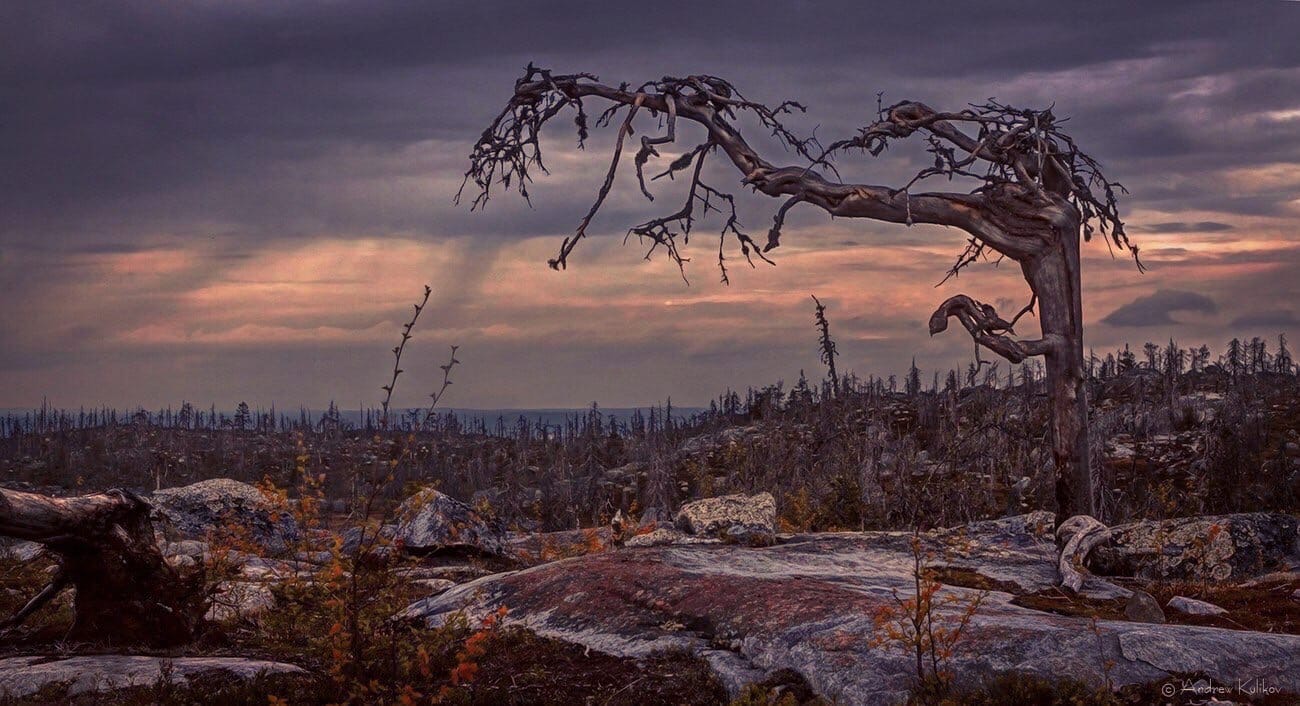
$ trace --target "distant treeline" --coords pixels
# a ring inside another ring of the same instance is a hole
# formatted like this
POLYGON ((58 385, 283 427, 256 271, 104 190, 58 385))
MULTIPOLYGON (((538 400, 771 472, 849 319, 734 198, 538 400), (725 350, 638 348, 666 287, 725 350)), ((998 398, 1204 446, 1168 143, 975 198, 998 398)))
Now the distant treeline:
POLYGON ((242 401, 233 411, 218 410, 213 404, 204 409, 187 402, 154 410, 139 407, 129 411, 108 407, 71 410, 45 404, 33 410, 7 411, 0 419, 0 439, 22 434, 39 434, 128 425, 194 430, 242 430, 257 433, 300 432, 397 431, 406 432, 417 431, 459 435, 520 436, 521 429, 527 430, 524 435, 544 439, 563 439, 565 435, 586 434, 594 416, 599 418, 598 426, 626 430, 634 428, 655 429, 665 424, 686 422, 704 410, 696 407, 677 408, 669 401, 666 405, 644 408, 621 408, 603 409, 594 403, 587 409, 495 410, 449 410, 428 416, 423 409, 389 412, 387 419, 379 408, 343 411, 333 402, 323 411, 300 407, 291 415, 273 407, 268 409, 254 408, 242 401))
MULTIPOLYGON (((378 407, 343 411, 333 401, 324 412, 300 407, 292 415, 276 409, 253 408, 241 401, 231 413, 209 405, 206 410, 186 401, 176 408, 121 410, 107 407, 71 410, 44 405, 37 409, 0 416, 0 438, 121 425, 197 430, 241 430, 259 433, 296 432, 396 431, 562 440, 591 434, 594 428, 617 436, 642 437, 676 426, 695 426, 720 417, 732 420, 750 416, 767 404, 776 386, 747 392, 744 398, 729 389, 706 408, 674 408, 672 403, 648 408, 602 410, 594 403, 586 410, 513 410, 495 414, 478 411, 447 411, 426 416, 422 409, 384 413, 378 407)), ((1171 338, 1165 345, 1147 342, 1137 351, 1128 345, 1100 356, 1091 350, 1086 362, 1088 377, 1099 382, 1139 370, 1175 379, 1190 373, 1220 374, 1229 378, 1266 373, 1294 376, 1300 373, 1282 333, 1272 349, 1265 338, 1231 339, 1216 357, 1208 345, 1184 348, 1171 338)), ((894 375, 862 379, 853 374, 836 376, 833 387, 913 395, 953 391, 976 386, 1006 389, 1035 383, 1043 378, 1042 361, 1033 359, 1002 369, 997 361, 972 360, 963 372, 950 368, 945 375, 935 369, 929 377, 913 363, 901 381, 894 375)), ((802 371, 791 395, 807 392, 810 386, 802 371)))

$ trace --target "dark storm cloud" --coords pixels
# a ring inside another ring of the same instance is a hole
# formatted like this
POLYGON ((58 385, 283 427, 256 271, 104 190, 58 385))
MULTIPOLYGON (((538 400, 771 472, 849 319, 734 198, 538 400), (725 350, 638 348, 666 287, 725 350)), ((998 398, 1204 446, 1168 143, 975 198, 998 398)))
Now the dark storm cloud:
POLYGON ((3 16, 9 30, 6 79, 34 82, 51 78, 83 82, 132 82, 142 80, 187 80, 215 73, 281 65, 339 70, 377 70, 528 54, 579 54, 616 50, 629 53, 652 48, 710 58, 762 45, 781 60, 823 64, 868 52, 873 63, 923 74, 939 71, 957 75, 992 70, 1049 70, 1112 59, 1150 57, 1164 45, 1230 37, 1255 39, 1251 46, 1227 46, 1213 52, 1214 65, 1230 69, 1241 65, 1294 66, 1300 58, 1286 28, 1292 11, 1279 3, 1182 2, 1133 4, 1114 0, 1092 3, 1086 8, 1016 2, 957 4, 935 0, 862 8, 858 3, 798 1, 780 4, 737 2, 696 3, 671 0, 654 4, 566 2, 405 3, 213 2, 166 4, 141 1, 9 5, 3 16), (985 41, 988 36, 1014 36, 1016 41, 985 41))
POLYGON ((1113 326, 1132 327, 1142 327, 1163 325, 1175 323, 1170 314, 1182 312, 1215 313, 1218 309, 1216 303, 1207 296, 1193 292, 1177 290, 1158 290, 1153 294, 1141 297, 1115 310, 1101 320, 1105 323, 1113 326))
MULTIPOLYGON (((1094 3, 1085 8, 1047 5, 922 3, 865 8, 849 3, 729 4, 453 3, 10 3, 1 10, 0 72, 4 82, 3 231, 77 239, 89 231, 183 230, 202 222, 232 226, 238 237, 292 237, 335 226, 447 234, 446 221, 473 228, 463 214, 447 207, 450 183, 433 193, 425 180, 419 195, 366 210, 382 188, 372 182, 397 176, 412 163, 393 152, 428 139, 446 141, 417 163, 426 173, 456 174, 472 137, 503 98, 520 65, 532 57, 564 69, 594 69, 614 80, 637 80, 667 72, 708 70, 735 76, 750 94, 773 101, 793 92, 813 106, 806 128, 821 123, 824 135, 842 135, 864 119, 877 90, 955 105, 987 96, 1060 102, 1093 148, 1131 181, 1142 157, 1237 164, 1254 140, 1271 141, 1273 160, 1294 156, 1296 125, 1195 135, 1177 115, 1188 99, 1170 96, 1180 81, 1219 75, 1223 119, 1286 105, 1298 78, 1275 73, 1300 64, 1300 51, 1285 30, 1298 13, 1284 3, 1094 3), (1155 60, 1167 63, 1125 91, 1107 91, 1101 100, 1073 101, 1067 95, 1004 95, 1009 80, 1033 72, 1061 71, 1105 62, 1155 60), (628 42, 639 27, 654 41, 628 42), (981 41, 994 33, 1017 41, 981 41)), ((532 224, 556 233, 572 226, 571 211, 556 207, 531 219, 532 224)), ((1227 212, 1264 212, 1279 198, 1220 198, 1227 212)), ((1214 189, 1194 184, 1146 191, 1144 198, 1174 199, 1192 192, 1211 198, 1214 189)))
MULTIPOLYGON (((119 321, 67 322, 78 338, 155 320, 178 297, 206 286, 241 283, 226 268, 316 239, 418 239, 436 249, 467 237, 475 243, 451 282, 464 290, 448 305, 469 306, 497 253, 524 238, 569 233, 598 187, 609 149, 608 130, 575 159, 570 122, 557 120, 546 141, 555 175, 538 180, 533 207, 502 193, 483 214, 451 206, 470 144, 503 103, 520 68, 531 59, 563 71, 591 70, 612 82, 702 71, 727 76, 756 100, 800 99, 811 108, 794 125, 829 141, 872 119, 877 91, 951 108, 989 97, 1037 105, 1055 102, 1081 143, 1132 191, 1123 208, 1160 211, 1133 233, 1247 236, 1235 217, 1293 218, 1300 176, 1284 167, 1261 176, 1261 167, 1300 163, 1300 3, 1219 1, 1054 3, 926 1, 864 5, 852 1, 660 3, 156 2, 0 3, 0 273, 8 307, 0 314, 1 372, 66 354, 50 320, 76 317, 76 290, 90 277, 124 277, 89 266, 86 257, 139 256, 203 246, 202 256, 153 288, 125 297, 119 321)), ((834 240, 814 241, 817 228, 834 226, 819 212, 795 210, 790 229, 807 243, 915 248, 909 261, 862 260, 857 272, 933 270, 932 237, 920 229, 867 238, 836 230, 834 240)), ((621 179, 596 224, 599 235, 621 236, 628 226, 677 207, 671 187, 649 206, 621 179)), ((845 176, 889 183, 906 180, 926 156, 914 143, 875 159, 846 158, 845 176)), ((773 204, 755 198, 742 204, 742 221, 753 229, 770 222, 773 204)), ((929 343, 926 338, 871 343, 884 356, 929 343)), ((345 313, 332 323, 346 329, 375 322, 374 313, 345 313)), ((903 337, 892 324, 868 316, 854 331, 884 330, 903 337)), ((1247 251, 1218 259, 1244 266, 1267 258, 1247 251)), ((716 183, 735 185, 736 175, 716 165, 716 183)), ((1185 253, 1174 247, 1150 248, 1171 258, 1185 253)), ((316 313, 289 327, 323 323, 316 313)), ((520 350, 545 360, 548 350, 520 350)), ((771 149, 759 130, 754 143, 771 149)))

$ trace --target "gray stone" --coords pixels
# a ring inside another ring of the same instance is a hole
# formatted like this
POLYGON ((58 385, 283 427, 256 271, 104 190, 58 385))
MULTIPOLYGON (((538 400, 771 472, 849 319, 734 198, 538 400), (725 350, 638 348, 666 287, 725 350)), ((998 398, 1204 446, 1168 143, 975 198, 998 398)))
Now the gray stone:
POLYGON ((190 557, 201 560, 208 551, 209 548, 208 543, 196 540, 183 540, 175 542, 167 542, 163 550, 164 556, 183 556, 190 557))
POLYGON ((168 555, 163 558, 166 563, 174 568, 181 569, 188 569, 200 566, 201 560, 189 555, 181 554, 175 555, 168 555))
POLYGON ((1117 585, 1095 576, 1086 576, 1083 585, 1078 591, 1078 595, 1088 598, 1099 600, 1129 599, 1134 591, 1117 585))
POLYGON ((761 682, 767 675, 766 671, 753 665, 745 658, 729 650, 717 649, 704 649, 698 655, 707 661, 712 671, 730 694, 738 694, 749 685, 761 682))
POLYGON ((1174 596, 1166 604, 1169 609, 1190 615, 1212 616, 1226 614, 1228 611, 1220 606, 1207 602, 1181 596, 1174 596))
POLYGON ((1134 590, 1125 605, 1125 616, 1130 620, 1137 622, 1161 624, 1165 623, 1165 616, 1157 600, 1151 594, 1138 590, 1134 590))
POLYGON ((1030 513, 989 520, 982 520, 951 528, 936 530, 938 536, 969 536, 978 538, 982 541, 988 541, 1025 547, 1053 541, 1054 513, 1045 511, 1035 511, 1030 513))
POLYGON ((701 536, 717 536, 722 532, 739 525, 774 534, 776 529, 776 501, 770 493, 761 493, 752 496, 740 495, 729 495, 703 499, 685 504, 676 515, 675 524, 682 531, 701 536))
MULTIPOLYGON (((914 656, 902 645, 872 643, 881 633, 875 617, 897 608, 896 596, 909 597, 914 589, 910 532, 854 532, 794 536, 776 546, 756 549, 720 544, 675 544, 596 554, 485 577, 412 604, 402 615, 437 625, 463 609, 472 622, 506 605, 508 622, 600 652, 640 659, 659 649, 680 648, 705 656, 732 689, 758 675, 793 669, 822 697, 849 706, 905 703, 915 674, 914 656), (721 645, 729 656, 715 654, 721 645)), ((1179 673, 1200 672, 1220 683, 1255 677, 1286 691, 1300 691, 1300 636, 1192 626, 1089 619, 1043 612, 1017 605, 1005 590, 980 591, 945 584, 937 620, 956 620, 978 595, 984 597, 945 668, 961 682, 979 681, 999 672, 1017 671, 1049 678, 1071 677, 1096 686, 1151 683, 1179 673)), ((1057 553, 1049 531, 1018 534, 1014 528, 1036 525, 1023 519, 921 535, 926 554, 1016 587, 1050 587, 1055 577, 1057 553)))
POLYGON ((218 584, 205 618, 210 621, 221 622, 253 617, 275 606, 274 596, 269 586, 264 583, 244 581, 225 581, 218 584))
POLYGON ((23 562, 31 561, 41 555, 45 549, 43 545, 34 542, 23 540, 18 540, 6 537, 0 537, 0 557, 23 562))
POLYGON ((550 532, 508 533, 506 537, 507 554, 520 561, 532 563, 557 556, 561 557, 586 552, 586 547, 598 543, 602 548, 614 543, 614 534, 611 526, 604 526, 591 528, 550 532))
POLYGON ((721 531, 718 536, 723 542, 755 547, 763 547, 770 546, 776 542, 776 534, 767 527, 745 524, 736 524, 721 531))
POLYGON ((1238 585, 1243 588, 1255 588, 1274 584, 1289 583, 1293 581, 1300 581, 1300 572, 1290 570, 1286 571, 1270 572, 1242 582, 1238 585))
POLYGON ((324 550, 315 550, 313 551, 300 551, 295 553, 293 559, 299 562, 321 566, 330 563, 334 560, 335 556, 333 552, 324 550))
POLYGON ((707 457, 713 454, 722 452, 729 448, 745 444, 761 437, 766 430, 762 424, 740 427, 729 427, 714 433, 701 435, 687 440, 679 448, 678 453, 679 457, 707 457))
POLYGON ((0 696, 11 699, 20 699, 34 695, 47 687, 64 686, 66 696, 109 692, 126 688, 152 685, 159 682, 166 672, 174 682, 185 682, 200 675, 219 674, 227 680, 250 680, 260 675, 283 674, 306 674, 305 670, 293 664, 235 657, 168 657, 121 655, 89 655, 71 657, 25 656, 0 659, 0 696))
MULTIPOLYGON (((366 528, 363 536, 363 527, 350 527, 342 532, 342 544, 341 549, 344 554, 350 554, 356 551, 364 537, 367 544, 373 546, 382 543, 375 536, 374 528, 366 528)), ((378 530, 379 539, 392 540, 397 536, 397 524, 382 524, 378 530)))
POLYGON ((296 522, 291 514, 275 505, 255 487, 235 480, 220 478, 198 482, 187 486, 156 491, 151 498, 156 518, 160 520, 165 536, 172 540, 193 540, 206 539, 215 532, 229 531, 246 534, 247 538, 273 551, 282 551, 299 536, 296 522))
POLYGON ((458 584, 495 573, 484 568, 470 565, 447 565, 445 566, 421 566, 403 567, 395 570, 396 574, 410 580, 435 579, 446 579, 458 584))
POLYGON ((675 544, 694 544, 705 543, 716 544, 722 541, 715 538, 696 537, 672 527, 658 527, 648 533, 636 535, 626 540, 625 546, 630 548, 663 546, 675 544))
POLYGON ((405 550, 415 553, 456 552, 500 556, 506 554, 506 534, 497 523, 490 522, 469 506, 434 489, 424 489, 407 500, 399 507, 397 515, 399 519, 394 536, 405 550))
POLYGON ((238 564, 241 578, 251 581, 271 582, 282 581, 291 577, 302 578, 312 578, 314 573, 314 567, 304 565, 300 562, 241 555, 230 559, 231 563, 238 564))
POLYGON ((1088 563, 1094 574, 1199 581, 1242 580, 1268 573, 1295 561, 1300 553, 1300 519, 1283 513, 1242 513, 1226 515, 1182 518, 1165 521, 1142 521, 1109 528, 1109 541, 1091 551, 1088 563))

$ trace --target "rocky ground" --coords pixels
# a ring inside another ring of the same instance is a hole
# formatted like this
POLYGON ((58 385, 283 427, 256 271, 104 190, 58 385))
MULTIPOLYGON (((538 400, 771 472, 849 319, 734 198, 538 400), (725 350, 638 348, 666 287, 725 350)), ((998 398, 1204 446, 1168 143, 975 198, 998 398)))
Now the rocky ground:
MULTIPOLYGON (((794 672, 823 697, 842 704, 891 704, 906 701, 917 674, 908 640, 880 641, 886 624, 902 616, 898 598, 916 595, 916 562, 911 535, 892 531, 781 536, 769 547, 694 542, 627 548, 484 577, 415 603, 405 613, 436 623, 450 612, 467 609, 481 614, 507 606, 509 618, 540 634, 619 656, 640 657, 670 647, 704 655, 732 694, 781 671, 794 672)), ((1057 554, 1050 535, 1051 517, 1038 513, 919 535, 922 569, 933 573, 941 585, 934 603, 936 625, 957 626, 969 608, 977 605, 945 666, 958 682, 975 683, 993 673, 1024 672, 1047 678, 1065 675, 1093 684, 1139 685, 1190 673, 1224 683, 1247 677, 1288 692, 1300 692, 1300 635, 1177 624, 1192 599, 1175 600, 1129 619, 1096 619, 1043 612, 1020 598, 1055 592, 1057 554)), ((1226 538, 1223 547, 1187 570, 1198 580, 1206 575, 1246 581, 1274 568, 1296 569, 1296 521, 1264 515, 1204 519, 1248 533, 1277 521, 1286 526, 1287 536, 1226 538)), ((1142 592, 1094 577, 1084 583, 1082 598, 1127 601, 1142 592)), ((1125 550, 1139 549, 1131 535, 1125 550)), ((1291 572, 1288 587, 1300 578, 1291 572)))
MULTIPOLYGON (((401 624, 435 632, 452 624, 494 627, 465 671, 474 638, 462 634, 447 648, 460 675, 429 677, 471 703, 574 703, 584 693, 645 703, 725 703, 728 699, 789 696, 788 703, 897 704, 915 695, 919 676, 940 676, 951 689, 976 688, 998 674, 1024 674, 1049 683, 1066 677, 1095 690, 1149 693, 1166 685, 1251 684, 1256 692, 1221 695, 1221 701, 1284 703, 1300 690, 1300 537, 1295 516, 1257 512, 1115 526, 1087 556, 1078 593, 1058 589, 1058 556, 1051 515, 1039 512, 926 532, 777 533, 775 501, 768 495, 717 497, 686 504, 672 520, 644 521, 618 513, 609 527, 548 534, 515 534, 447 495, 428 489, 411 497, 388 526, 337 532, 300 524, 268 495, 235 481, 219 479, 154 495, 160 548, 181 572, 221 565, 206 617, 220 629, 190 648, 164 653, 106 653, 101 647, 64 645, 37 626, 6 634, 0 688, 5 703, 169 703, 167 694, 184 694, 177 703, 266 703, 267 694, 282 693, 288 702, 325 703, 332 683, 327 659, 243 636, 271 631, 311 586, 347 585, 339 557, 361 547, 399 584, 379 625, 401 624), (233 689, 218 700, 193 700, 215 680, 233 689), (238 528, 239 548, 214 540, 214 527, 238 528)), ((19 543, 6 546, 6 610, 30 587, 15 580, 20 568, 40 565, 40 547, 19 543)))

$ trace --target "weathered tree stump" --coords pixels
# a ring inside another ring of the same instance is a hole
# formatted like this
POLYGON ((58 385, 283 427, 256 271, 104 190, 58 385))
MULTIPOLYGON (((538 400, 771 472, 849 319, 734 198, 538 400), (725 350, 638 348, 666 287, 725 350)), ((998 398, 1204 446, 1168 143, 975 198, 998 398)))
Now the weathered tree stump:
POLYGON ((16 627, 69 586, 75 590, 74 623, 69 637, 97 642, 163 645, 179 644, 191 640, 201 614, 198 592, 165 562, 154 537, 149 503, 131 491, 115 489, 100 493, 64 498, 0 488, 0 535, 41 543, 58 559, 59 566, 50 583, 15 614, 0 624, 4 630, 16 627))

